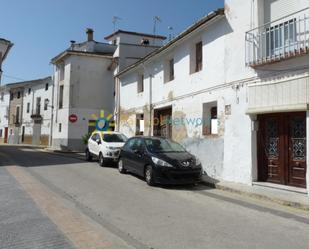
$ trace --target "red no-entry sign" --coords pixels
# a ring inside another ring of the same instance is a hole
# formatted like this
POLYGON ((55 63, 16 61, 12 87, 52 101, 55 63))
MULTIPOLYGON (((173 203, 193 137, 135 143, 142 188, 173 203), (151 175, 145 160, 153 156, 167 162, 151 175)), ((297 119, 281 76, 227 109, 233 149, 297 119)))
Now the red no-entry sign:
POLYGON ((77 115, 73 114, 72 113, 69 117, 69 121, 72 123, 75 123, 78 119, 77 115))

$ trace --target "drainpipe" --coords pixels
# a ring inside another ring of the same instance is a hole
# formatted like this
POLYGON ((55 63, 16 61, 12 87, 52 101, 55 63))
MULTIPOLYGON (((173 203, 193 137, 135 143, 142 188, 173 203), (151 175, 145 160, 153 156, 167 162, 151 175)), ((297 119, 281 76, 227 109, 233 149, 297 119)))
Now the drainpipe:
POLYGON ((151 136, 152 132, 152 108, 153 110, 152 101, 152 81, 153 75, 150 73, 149 72, 145 66, 143 62, 142 64, 141 64, 144 69, 144 71, 148 74, 149 78, 149 119, 148 130, 149 128, 148 132, 148 136, 151 136))
POLYGON ((50 130, 49 143, 49 147, 52 147, 53 130, 53 126, 54 112, 54 77, 52 77, 52 93, 51 108, 51 121, 50 130))
POLYGON ((152 134, 152 108, 153 110, 152 101, 152 78, 153 78, 152 74, 149 74, 149 128, 148 135, 151 136, 152 134))
POLYGON ((23 124, 23 108, 24 94, 25 90, 26 89, 22 88, 21 93, 21 98, 22 98, 20 110, 20 121, 21 123, 18 129, 18 136, 19 144, 22 144, 22 139, 23 138, 19 137, 20 132, 20 128, 22 128, 23 124))
POLYGON ((119 131, 120 129, 120 81, 118 77, 115 77, 115 88, 116 96, 115 94, 116 102, 115 100, 116 108, 115 107, 116 114, 115 112, 116 116, 116 130, 119 131))

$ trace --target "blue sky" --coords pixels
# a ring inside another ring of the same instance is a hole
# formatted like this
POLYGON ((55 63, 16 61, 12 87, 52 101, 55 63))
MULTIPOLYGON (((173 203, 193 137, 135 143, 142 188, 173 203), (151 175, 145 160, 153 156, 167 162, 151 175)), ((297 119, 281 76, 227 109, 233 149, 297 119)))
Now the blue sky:
POLYGON ((1 9, 0 22, 0 37, 10 40, 15 44, 3 65, 3 72, 2 84, 24 80, 29 80, 48 76, 52 74, 52 68, 49 63, 51 58, 68 47, 70 39, 80 42, 85 40, 85 29, 88 27, 95 29, 94 38, 98 41, 104 41, 104 37, 113 32, 112 16, 118 16, 123 19, 118 23, 117 28, 126 30, 151 33, 153 29, 153 16, 160 16, 163 22, 158 24, 157 33, 168 36, 169 33, 168 26, 172 26, 174 30, 172 33, 177 34, 209 12, 218 8, 223 7, 223 0, 148 0, 90 0, 86 1, 76 0, 0 0, 1 9))

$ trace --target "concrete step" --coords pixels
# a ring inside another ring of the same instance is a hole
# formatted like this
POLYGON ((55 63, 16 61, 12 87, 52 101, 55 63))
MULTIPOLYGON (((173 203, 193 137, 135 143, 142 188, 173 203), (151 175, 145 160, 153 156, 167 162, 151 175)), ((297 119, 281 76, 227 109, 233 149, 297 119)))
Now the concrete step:
POLYGON ((309 197, 307 191, 304 189, 297 188, 284 186, 276 186, 276 184, 265 183, 253 183, 253 185, 248 185, 216 180, 207 176, 203 176, 202 184, 218 189, 231 192, 232 193, 236 193, 241 195, 245 195, 254 198, 269 201, 286 206, 297 208, 302 210, 309 211, 309 197))

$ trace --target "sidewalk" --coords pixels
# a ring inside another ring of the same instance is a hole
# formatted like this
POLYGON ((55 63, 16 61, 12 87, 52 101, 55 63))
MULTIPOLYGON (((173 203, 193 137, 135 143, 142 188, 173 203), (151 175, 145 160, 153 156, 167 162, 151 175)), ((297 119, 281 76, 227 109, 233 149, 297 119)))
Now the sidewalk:
POLYGON ((253 186, 248 185, 229 182, 222 181, 218 181, 208 177, 209 176, 203 176, 202 184, 218 189, 254 198, 274 202, 286 206, 288 206, 304 210, 309 211, 309 197, 305 190, 298 189, 294 188, 290 188, 290 190, 285 190, 283 189, 273 188, 277 185, 271 184, 263 184, 253 183, 253 186))
MULTIPOLYGON (((38 249, 43 248, 53 248, 66 249, 73 248, 73 246, 67 238, 51 220, 40 209, 35 202, 31 199, 26 191, 6 169, 5 167, 0 167, 0 207, 1 205, 0 214, 1 219, 0 222, 0 248, 6 249, 11 248, 11 249, 26 248, 38 249)), ((25 182, 25 183, 32 187, 32 185, 25 182)))

